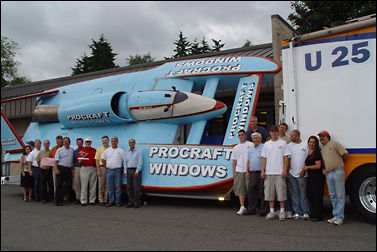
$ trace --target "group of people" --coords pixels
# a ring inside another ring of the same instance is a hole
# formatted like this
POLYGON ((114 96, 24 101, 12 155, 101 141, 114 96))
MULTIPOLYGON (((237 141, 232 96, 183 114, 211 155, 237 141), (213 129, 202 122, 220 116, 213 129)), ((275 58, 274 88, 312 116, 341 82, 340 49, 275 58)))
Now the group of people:
POLYGON ((347 151, 338 141, 332 141, 329 132, 323 131, 318 133, 319 140, 316 136, 310 136, 306 142, 301 139, 299 130, 290 131, 290 137, 286 136, 289 125, 282 123, 278 126, 272 125, 269 132, 262 127, 257 125, 257 117, 251 117, 249 124, 249 129, 246 133, 243 129, 238 132, 240 143, 234 147, 232 154, 234 181, 233 191, 238 197, 241 205, 237 215, 246 215, 257 214, 261 216, 266 216, 266 220, 271 220, 277 217, 281 220, 290 219, 299 219, 315 221, 323 220, 323 197, 324 181, 326 181, 333 209, 332 211, 333 217, 326 222, 337 225, 343 225, 345 201, 345 182, 344 163, 347 157, 347 151), (275 212, 275 202, 279 202, 280 211, 275 212), (248 198, 248 208, 244 207, 246 198, 248 198), (320 150, 319 141, 323 145, 320 150))
MULTIPOLYGON (((272 220, 278 216, 279 220, 292 219, 301 219, 315 221, 323 220, 323 194, 325 177, 333 208, 333 217, 328 222, 337 225, 342 225, 344 217, 345 196, 344 163, 348 154, 344 147, 337 141, 331 141, 330 135, 326 130, 318 133, 319 139, 315 136, 310 136, 306 143, 301 139, 299 130, 290 131, 290 137, 286 136, 288 125, 282 122, 279 127, 272 125, 269 131, 257 125, 257 117, 251 117, 249 124, 249 131, 242 130, 238 131, 239 143, 233 149, 231 158, 234 178, 233 192, 238 196, 241 205, 237 215, 253 215, 266 216, 266 220, 272 220), (275 205, 277 201, 281 211, 275 212, 275 205), (248 208, 245 207, 246 197, 248 201, 248 208), (319 141, 323 145, 320 150, 319 141)), ((102 146, 97 149, 93 148, 91 138, 76 138, 77 149, 70 148, 70 141, 69 137, 56 136, 56 146, 51 149, 49 140, 43 140, 43 149, 41 149, 41 141, 37 139, 28 143, 20 160, 21 176, 21 185, 24 189, 23 201, 32 201, 33 196, 36 202, 46 203, 55 197, 55 205, 60 206, 64 205, 65 198, 83 206, 96 204, 98 183, 98 204, 108 207, 114 205, 121 206, 121 195, 122 173, 127 177, 127 194, 129 200, 127 206, 138 208, 140 204, 142 168, 142 153, 135 148, 136 140, 128 139, 129 150, 125 151, 118 146, 118 138, 114 136, 111 140, 111 147, 107 136, 102 137, 102 146)))
POLYGON ((65 201, 73 201, 83 206, 96 204, 98 195, 98 201, 100 205, 108 207, 115 205, 121 207, 121 196, 122 174, 127 177, 128 208, 132 207, 136 208, 140 207, 142 155, 140 151, 135 148, 136 141, 130 138, 128 142, 130 148, 127 152, 118 146, 118 138, 115 136, 111 138, 111 147, 109 144, 109 136, 102 136, 102 146, 97 149, 92 147, 92 141, 90 137, 76 139, 77 149, 70 147, 71 141, 69 137, 56 136, 56 146, 50 149, 50 140, 44 140, 42 149, 40 139, 28 142, 24 149, 23 154, 20 160, 21 178, 21 186, 24 188, 23 199, 26 202, 32 201, 46 203, 55 199, 56 206, 63 206, 65 201))

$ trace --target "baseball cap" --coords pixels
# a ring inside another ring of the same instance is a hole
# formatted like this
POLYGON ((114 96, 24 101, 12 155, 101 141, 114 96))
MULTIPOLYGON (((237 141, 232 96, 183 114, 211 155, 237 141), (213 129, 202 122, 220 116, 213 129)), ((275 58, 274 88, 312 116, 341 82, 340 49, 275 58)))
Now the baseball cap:
POLYGON ((321 131, 316 135, 323 135, 330 136, 329 132, 325 131, 321 131))
POLYGON ((87 141, 93 142, 92 141, 90 137, 86 137, 85 139, 85 143, 87 141))

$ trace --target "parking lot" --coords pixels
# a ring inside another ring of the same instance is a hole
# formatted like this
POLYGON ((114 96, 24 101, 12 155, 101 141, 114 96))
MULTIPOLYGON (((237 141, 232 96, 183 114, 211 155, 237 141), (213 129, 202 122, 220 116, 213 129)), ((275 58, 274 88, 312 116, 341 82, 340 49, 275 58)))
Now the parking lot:
MULTIPOLYGON (((346 214, 345 224, 341 226, 334 226, 323 221, 314 223, 302 220, 266 221, 263 217, 253 216, 237 216, 238 205, 233 202, 226 202, 222 203, 213 201, 151 197, 145 198, 147 205, 137 209, 127 209, 124 204, 120 207, 112 207, 108 208, 97 205, 84 207, 70 203, 66 206, 58 207, 51 203, 22 202, 22 188, 15 185, 6 185, 1 187, 1 250, 7 251, 18 250, 169 250, 358 250, 376 250, 376 225, 365 223, 358 219, 350 209, 349 202, 346 206, 346 214)), ((327 197, 325 201, 326 212, 325 217, 330 217, 331 207, 327 197)))

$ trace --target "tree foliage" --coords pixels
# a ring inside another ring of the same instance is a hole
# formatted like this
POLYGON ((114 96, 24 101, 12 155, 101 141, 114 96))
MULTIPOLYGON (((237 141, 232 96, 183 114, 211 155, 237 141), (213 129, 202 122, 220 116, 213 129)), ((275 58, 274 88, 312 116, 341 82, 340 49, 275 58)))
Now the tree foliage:
POLYGON ((80 58, 76 60, 75 66, 72 70, 72 75, 83 73, 108 69, 119 67, 114 63, 115 59, 116 53, 113 53, 112 48, 110 43, 105 39, 102 33, 98 41, 92 40, 92 44, 88 46, 91 50, 91 55, 89 56, 85 54, 80 58))
POLYGON ((200 42, 195 38, 193 42, 188 41, 187 37, 184 37, 182 31, 180 31, 178 39, 173 43, 177 46, 174 50, 175 54, 170 58, 169 57, 165 57, 165 59, 178 58, 191 55, 195 55, 205 53, 219 51, 224 47, 225 43, 221 43, 221 40, 219 40, 211 39, 214 44, 215 45, 211 47, 204 36, 200 42))
POLYGON ((245 44, 241 47, 250 47, 254 45, 250 42, 252 41, 246 40, 245 44))
POLYGON ((204 36, 203 37, 201 43, 200 52, 203 53, 211 52, 210 46, 209 46, 207 41, 206 40, 204 36))
POLYGON ((344 23, 349 20, 368 15, 376 13, 376 1, 293 1, 291 3, 291 7, 296 12, 291 14, 287 17, 299 34, 307 33, 323 29, 325 27, 332 27, 344 23))
POLYGON ((135 56, 130 55, 126 60, 128 64, 128 65, 132 65, 146 63, 154 62, 155 60, 155 58, 151 57, 150 53, 146 53, 148 54, 140 55, 136 54, 135 56))
POLYGON ((217 40, 213 39, 212 40, 214 44, 213 49, 212 47, 212 51, 220 51, 223 46, 224 48, 225 43, 221 44, 221 42, 220 44, 221 40, 217 40))
POLYGON ((191 52, 188 54, 192 55, 199 54, 201 53, 201 48, 199 43, 196 38, 191 44, 191 46, 189 50, 191 52))
POLYGON ((173 55, 173 58, 177 58, 186 56, 190 55, 189 53, 191 44, 187 39, 187 37, 184 37, 182 31, 180 31, 178 40, 177 40, 173 43, 177 46, 176 47, 173 52, 177 52, 173 55))
POLYGON ((20 63, 15 60, 16 53, 19 49, 19 45, 14 41, 5 36, 1 36, 1 87, 8 85, 13 85, 31 83, 28 79, 24 77, 18 76, 17 71, 17 66, 20 63))

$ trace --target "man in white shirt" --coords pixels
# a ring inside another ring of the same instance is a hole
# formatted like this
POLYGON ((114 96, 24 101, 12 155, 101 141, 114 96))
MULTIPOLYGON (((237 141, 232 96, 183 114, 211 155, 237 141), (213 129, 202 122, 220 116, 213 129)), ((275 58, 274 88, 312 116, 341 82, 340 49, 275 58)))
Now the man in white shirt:
POLYGON ((289 153, 286 142, 278 138, 279 134, 278 126, 272 125, 270 131, 271 140, 265 143, 262 152, 261 156, 263 157, 262 162, 262 166, 261 177, 265 180, 264 184, 265 188, 265 200, 269 202, 270 212, 266 215, 266 220, 271 220, 275 218, 274 208, 275 192, 280 205, 280 209, 279 220, 285 220, 285 201, 287 200, 286 179, 288 171, 288 157, 289 153))
POLYGON ((26 160, 28 161, 28 165, 29 173, 33 178, 34 183, 33 194, 35 201, 38 202, 40 201, 39 188, 39 183, 40 169, 37 162, 36 158, 41 149, 41 143, 40 139, 36 139, 34 142, 35 147, 32 152, 30 152, 26 160))
POLYGON ((247 164, 249 152, 250 148, 255 145, 253 143, 246 140, 247 136, 245 130, 239 130, 238 135, 240 143, 236 145, 233 149, 231 157, 233 161, 233 171, 234 181, 233 190, 235 195, 239 197, 240 204, 241 206, 237 214, 241 215, 245 214, 246 210, 245 205, 245 200, 247 192, 248 182, 246 175, 247 171, 247 164))
POLYGON ((111 138, 111 148, 107 148, 104 152, 102 156, 102 162, 107 171, 106 173, 109 191, 108 203, 104 206, 109 207, 115 204, 119 208, 121 205, 121 172, 125 158, 125 151, 118 147, 118 138, 115 136, 111 138))
POLYGON ((305 220, 309 220, 309 208, 307 199, 306 194, 306 178, 307 176, 302 170, 305 165, 305 160, 308 155, 309 150, 307 143, 302 141, 300 138, 300 132, 297 130, 293 130, 290 134, 291 143, 288 144, 288 148, 290 155, 290 168, 287 179, 287 184, 289 191, 292 204, 292 208, 294 212, 293 219, 297 219, 302 218, 305 220))

